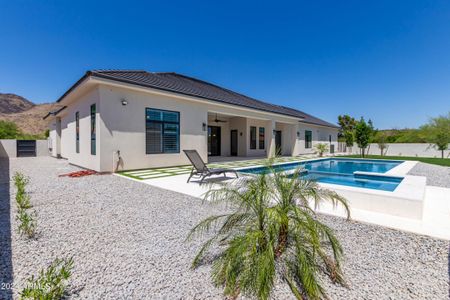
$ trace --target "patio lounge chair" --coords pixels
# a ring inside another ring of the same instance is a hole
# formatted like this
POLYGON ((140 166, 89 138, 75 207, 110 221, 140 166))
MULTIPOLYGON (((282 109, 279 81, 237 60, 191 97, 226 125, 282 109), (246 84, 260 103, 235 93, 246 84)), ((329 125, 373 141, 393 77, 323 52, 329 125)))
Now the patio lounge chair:
POLYGON ((193 166, 191 173, 187 181, 189 183, 190 179, 195 175, 201 177, 200 184, 201 185, 206 177, 213 175, 224 174, 225 177, 227 173, 234 173, 236 177, 239 177, 237 172, 232 169, 218 168, 214 169, 208 168, 196 150, 183 150, 193 166))

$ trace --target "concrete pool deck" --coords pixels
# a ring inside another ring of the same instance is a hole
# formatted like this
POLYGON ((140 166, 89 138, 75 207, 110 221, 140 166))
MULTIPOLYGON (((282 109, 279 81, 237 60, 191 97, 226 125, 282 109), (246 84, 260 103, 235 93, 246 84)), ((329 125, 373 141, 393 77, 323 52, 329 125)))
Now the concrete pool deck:
MULTIPOLYGON (((395 191, 391 192, 323 183, 319 183, 322 187, 334 190, 348 199, 351 209, 352 219, 359 221, 375 224, 387 227, 440 238, 450 240, 450 188, 426 186, 426 178, 422 176, 412 176, 406 174, 418 163, 415 161, 405 161, 382 175, 405 177, 395 191)), ((195 179, 187 183, 188 174, 181 174, 175 176, 142 180, 135 180, 149 185, 200 198, 208 191, 208 184, 200 186, 195 179)), ((343 211, 324 204, 318 208, 318 212, 338 216, 343 216, 343 211)), ((230 176, 226 178, 221 176, 211 178, 219 183, 231 181, 234 177, 230 176)))

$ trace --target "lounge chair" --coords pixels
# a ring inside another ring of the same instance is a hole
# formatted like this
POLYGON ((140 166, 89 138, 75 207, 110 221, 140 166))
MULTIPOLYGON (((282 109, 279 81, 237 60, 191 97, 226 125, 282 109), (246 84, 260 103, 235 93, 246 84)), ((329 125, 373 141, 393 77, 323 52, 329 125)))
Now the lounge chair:
POLYGON ((191 178, 195 175, 201 177, 200 184, 201 185, 206 177, 213 175, 224 174, 225 177, 227 173, 234 173, 236 177, 239 177, 237 172, 234 169, 216 168, 214 169, 208 168, 196 150, 183 150, 193 166, 191 173, 187 181, 189 183, 191 178))

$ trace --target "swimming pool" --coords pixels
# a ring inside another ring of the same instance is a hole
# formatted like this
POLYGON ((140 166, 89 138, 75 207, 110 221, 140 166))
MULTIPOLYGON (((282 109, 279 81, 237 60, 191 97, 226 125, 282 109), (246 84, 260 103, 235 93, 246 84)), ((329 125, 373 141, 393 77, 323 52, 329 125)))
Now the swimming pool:
MULTIPOLYGON (((305 170, 303 178, 325 183, 364 188, 388 191, 394 191, 403 179, 402 177, 383 176, 367 173, 385 173, 403 162, 404 161, 380 160, 368 160, 336 158, 329 158, 302 162, 297 162, 273 166, 276 172, 295 170, 301 168, 305 170), (358 172, 369 172, 363 174, 358 172)), ((268 167, 253 167, 239 170, 240 172, 254 174, 269 173, 268 167)))

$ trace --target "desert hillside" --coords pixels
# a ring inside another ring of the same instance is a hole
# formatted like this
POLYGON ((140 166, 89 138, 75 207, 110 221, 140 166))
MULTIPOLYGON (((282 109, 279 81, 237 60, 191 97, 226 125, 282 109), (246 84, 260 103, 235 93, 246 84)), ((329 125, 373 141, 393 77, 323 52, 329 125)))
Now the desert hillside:
POLYGON ((17 95, 8 93, 9 94, 4 94, 0 93, 0 120, 4 120, 14 122, 24 133, 36 135, 44 133, 47 128, 47 122, 42 118, 51 110, 52 104, 35 104, 27 99, 17 95))

